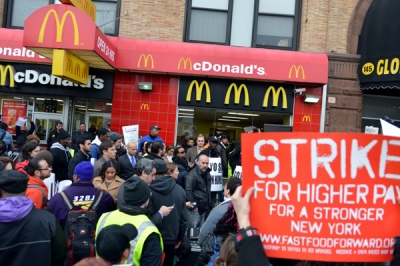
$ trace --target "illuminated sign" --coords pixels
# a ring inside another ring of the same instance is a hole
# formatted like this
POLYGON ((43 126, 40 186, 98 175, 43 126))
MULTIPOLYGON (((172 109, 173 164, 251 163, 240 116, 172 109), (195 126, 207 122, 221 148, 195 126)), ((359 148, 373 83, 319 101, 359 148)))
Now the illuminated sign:
POLYGON ((277 91, 274 86, 270 86, 267 90, 265 94, 263 103, 263 107, 268 107, 268 104, 269 96, 272 90, 273 103, 272 106, 277 107, 280 94, 282 94, 283 99, 282 104, 282 109, 286 109, 287 107, 287 96, 284 88, 283 87, 279 87, 277 91))
POLYGON ((46 29, 49 17, 52 13, 54 17, 56 25, 56 42, 62 42, 62 37, 65 24, 66 20, 68 16, 71 18, 73 24, 74 32, 74 45, 77 46, 79 45, 79 31, 77 21, 75 15, 72 11, 69 10, 64 13, 60 21, 59 17, 55 10, 51 8, 46 14, 41 27, 38 39, 38 43, 43 43, 45 29, 46 29))
POLYGON ((295 77, 298 78, 299 74, 300 69, 302 72, 302 77, 303 81, 305 78, 305 74, 303 66, 301 66, 301 65, 297 67, 298 66, 292 65, 290 69, 290 71, 288 77, 289 78, 293 77, 292 76, 292 72, 294 69, 295 73, 295 77))
POLYGON ((70 5, 74 6, 79 9, 86 13, 95 23, 96 21, 96 7, 91 0, 59 0, 61 3, 70 5))
POLYGON ((140 67, 142 59, 143 59, 144 63, 144 67, 147 67, 148 66, 148 62, 150 58, 151 60, 151 68, 154 68, 154 60, 151 54, 148 54, 147 56, 143 54, 141 54, 140 58, 139 56, 137 67, 140 67))
POLYGON ((203 87, 204 86, 206 90, 206 102, 210 104, 211 100, 210 88, 207 82, 208 81, 202 81, 199 86, 199 83, 196 81, 198 80, 193 80, 189 86, 187 93, 186 100, 188 102, 192 101, 191 100, 192 89, 195 84, 196 88, 196 101, 201 101, 201 99, 203 87))
POLYGON ((178 65, 178 69, 180 69, 181 64, 183 61, 183 69, 187 69, 187 65, 191 66, 190 67, 190 69, 191 71, 193 67, 191 59, 189 58, 184 59, 183 57, 182 57, 179 62, 178 65))
POLYGON ((14 77, 15 73, 15 70, 13 66, 9 65, 6 66, 0 65, 0 85, 2 86, 15 87, 14 77), (6 82, 7 80, 7 73, 8 75, 8 81, 10 82, 6 82))
POLYGON ((224 103, 227 105, 229 104, 232 88, 234 88, 234 102, 235 104, 239 104, 242 91, 243 90, 244 90, 245 98, 244 104, 245 106, 249 106, 249 95, 247 86, 245 84, 241 84, 239 87, 239 89, 235 83, 232 83, 229 87, 226 94, 224 103))
POLYGON ((65 50, 58 49, 54 49, 53 52, 52 71, 52 75, 60 77, 74 82, 80 84, 88 84, 89 69, 89 65, 85 62, 65 50))
POLYGON ((143 103, 142 105, 141 103, 140 110, 149 110, 149 104, 143 103))

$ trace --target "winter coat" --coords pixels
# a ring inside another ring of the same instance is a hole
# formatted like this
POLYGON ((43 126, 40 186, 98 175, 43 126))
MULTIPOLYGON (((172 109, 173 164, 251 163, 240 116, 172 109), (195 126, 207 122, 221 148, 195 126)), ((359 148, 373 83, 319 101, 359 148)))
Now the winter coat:
POLYGON ((86 131, 83 133, 82 133, 79 131, 73 136, 72 141, 72 147, 76 152, 79 151, 80 147, 78 146, 77 141, 79 137, 84 136, 90 138, 91 142, 94 138, 93 135, 87 131, 86 131))
POLYGON ((90 161, 91 157, 90 154, 85 155, 80 149, 78 152, 77 151, 70 161, 68 165, 68 178, 69 180, 73 180, 74 170, 76 166, 77 165, 82 162, 85 161, 90 161))
POLYGON ((59 142, 55 142, 51 147, 50 151, 53 157, 53 165, 52 163, 53 172, 55 175, 56 181, 58 181, 69 180, 68 175, 68 166, 70 159, 71 161, 71 156, 70 152, 65 149, 59 142))
MULTIPOLYGON (((14 150, 13 139, 11 134, 3 129, 0 129, 0 138, 4 133, 4 137, 1 139, 5 142, 6 146, 6 150, 8 151, 12 151, 14 150)), ((24 144, 26 141, 26 135, 25 137, 25 141, 24 144)))
POLYGON ((93 183, 94 187, 106 191, 113 197, 114 201, 117 201, 118 195, 119 190, 122 185, 124 182, 125 181, 118 176, 115 176, 115 179, 110 183, 108 187, 107 187, 106 183, 102 181, 102 177, 100 176, 98 176, 93 179, 93 183))
POLYGON ((26 190, 26 197, 30 198, 33 202, 35 207, 44 210, 47 204, 48 189, 42 180, 29 176, 28 185, 35 185, 40 186, 44 193, 46 197, 46 200, 44 200, 42 191, 38 188, 34 187, 28 187, 26 190))
POLYGON ((195 202, 197 203, 198 210, 200 215, 204 213, 209 211, 212 207, 211 196, 211 182, 210 169, 208 168, 206 172, 203 173, 197 165, 187 174, 185 188, 186 192, 186 201, 195 202))
POLYGON ((16 196, 0 199, 0 235, 2 240, 0 242, 0 265, 15 266, 27 265, 32 266, 40 266, 63 265, 64 258, 66 253, 66 242, 64 234, 54 215, 48 212, 34 208, 32 200, 24 196, 16 196))
POLYGON ((173 244, 177 241, 181 240, 185 234, 187 221, 186 198, 186 192, 169 176, 162 176, 157 178, 151 183, 149 188, 152 192, 152 205, 155 211, 159 210, 162 205, 169 206, 174 205, 174 208, 168 216, 164 217, 162 223, 157 226, 161 234, 165 244, 173 244))
POLYGON ((239 143, 237 143, 234 149, 228 156, 228 160, 232 170, 232 172, 235 170, 236 166, 241 166, 241 144, 239 143))
POLYGON ((176 183, 179 185, 184 189, 185 189, 186 179, 186 175, 187 177, 188 172, 184 166, 178 164, 177 166, 179 171, 178 178, 177 177, 176 183))
POLYGON ((92 156, 90 157, 93 158, 97 160, 101 157, 99 146, 100 146, 101 142, 98 138, 98 136, 96 136, 96 137, 92 142, 92 150, 88 153, 92 156))
MULTIPOLYGON (((79 181, 74 183, 68 188, 64 190, 69 199, 73 200, 75 206, 79 206, 83 209, 87 210, 89 208, 93 201, 99 193, 99 190, 93 186, 93 184, 89 181, 79 181)), ((56 195, 52 197, 49 203, 49 211, 54 214, 62 227, 64 228, 65 223, 68 213, 68 211, 60 194, 56 194, 56 195)), ((113 198, 107 193, 105 193, 102 199, 96 212, 98 219, 103 213, 108 212, 115 210, 115 204, 113 198)))
POLYGON ((154 137, 149 134, 150 135, 144 136, 140 139, 140 141, 138 147, 138 151, 136 152, 142 152, 141 149, 142 146, 144 142, 164 142, 164 141, 161 137, 157 136, 154 137))

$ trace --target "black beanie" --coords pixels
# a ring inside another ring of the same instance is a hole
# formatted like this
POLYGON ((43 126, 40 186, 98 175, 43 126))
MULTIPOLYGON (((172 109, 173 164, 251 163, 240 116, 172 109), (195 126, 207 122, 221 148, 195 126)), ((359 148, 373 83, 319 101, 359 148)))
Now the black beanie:
POLYGON ((57 141, 58 139, 58 141, 69 138, 72 136, 66 131, 64 130, 61 130, 58 135, 57 141))
POLYGON ((26 191, 29 178, 27 175, 19 171, 15 170, 5 170, 0 173, 0 189, 6 192, 13 194, 19 194, 25 191, 26 191))
POLYGON ((148 185, 141 179, 137 176, 133 176, 128 179, 128 181, 127 179, 123 185, 124 189, 124 199, 126 203, 126 204, 138 207, 142 206, 149 199, 151 194, 148 185))

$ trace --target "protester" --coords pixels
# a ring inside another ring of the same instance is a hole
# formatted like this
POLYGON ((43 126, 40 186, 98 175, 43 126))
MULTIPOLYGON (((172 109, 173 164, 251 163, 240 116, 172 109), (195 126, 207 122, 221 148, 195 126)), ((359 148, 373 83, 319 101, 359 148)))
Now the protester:
POLYGON ((87 135, 83 134, 76 139, 76 145, 77 145, 79 149, 69 163, 68 168, 68 176, 69 180, 73 180, 73 177, 75 166, 84 161, 88 161, 90 162, 91 157, 89 153, 91 151, 92 147, 91 141, 91 137, 86 134, 87 135))
POLYGON ((199 240, 198 238, 198 243, 201 247, 209 235, 214 230, 217 223, 223 216, 227 212, 228 207, 231 203, 231 197, 235 192, 238 186, 241 186, 242 180, 237 177, 231 177, 226 184, 224 190, 224 194, 227 200, 217 206, 218 207, 213 208, 206 220, 200 229, 199 240))
POLYGON ((24 126, 21 127, 16 125, 15 129, 16 133, 16 140, 17 148, 17 152, 20 152, 22 147, 27 141, 27 137, 32 134, 35 130, 35 125, 31 119, 32 118, 28 118, 27 120, 27 124, 28 122, 30 123, 30 127, 29 131, 26 131, 26 127, 24 126))
POLYGON ((78 139, 81 137, 84 137, 89 139, 91 141, 94 139, 93 135, 87 131, 86 130, 86 124, 84 123, 80 123, 79 130, 73 137, 72 140, 72 147, 75 151, 75 152, 79 151, 80 147, 79 149, 78 139))
POLYGON ((116 150, 113 142, 109 140, 102 142, 99 147, 100 152, 102 155, 102 157, 98 160, 97 161, 94 166, 94 176, 92 177, 96 177, 100 175, 100 172, 102 167, 104 163, 112 159, 115 159, 116 157, 116 150))
POLYGON ((186 206, 188 209, 188 228, 200 228, 204 222, 205 218, 208 214, 212 207, 211 196, 211 183, 210 168, 208 167, 209 161, 208 156, 204 155, 200 155, 197 162, 196 166, 190 171, 186 177, 186 184, 185 188, 186 192, 186 206), (194 202, 197 205, 193 205, 194 202))
POLYGON ((204 154, 208 156, 210 158, 221 158, 221 156, 218 151, 217 148, 219 142, 217 138, 218 137, 212 136, 209 140, 209 146, 201 151, 200 152, 197 157, 202 154, 204 154))
POLYGON ((96 239, 96 250, 98 255, 105 260, 113 265, 122 264, 126 265, 125 262, 128 258, 130 254, 131 245, 130 242, 136 238, 138 234, 137 228, 131 224, 128 223, 121 226, 119 225, 110 225, 102 229, 98 235, 96 239))
POLYGON ((150 128, 150 132, 149 135, 145 136, 144 136, 141 138, 138 147, 139 145, 139 151, 138 149, 139 155, 142 151, 141 149, 143 141, 144 142, 164 142, 164 140, 158 136, 159 132, 162 129, 157 126, 158 125, 154 125, 150 128))
POLYGON ((3 166, 3 169, 6 170, 14 170, 15 168, 14 162, 13 161, 10 157, 6 156, 0 156, 0 161, 3 166))
POLYGON ((14 149, 13 140, 12 136, 8 131, 8 126, 7 124, 0 121, 0 126, 1 124, 0 131, 0 140, 2 140, 5 142, 6 146, 6 150, 9 151, 13 151, 14 149))
POLYGON ((41 209, 45 209, 47 205, 48 201, 47 197, 48 195, 48 189, 44 183, 44 179, 50 177, 52 168, 48 164, 44 159, 35 158, 28 161, 28 165, 24 169, 29 176, 28 187, 26 191, 26 197, 31 198, 36 208, 41 209))
POLYGON ((100 151, 99 147, 102 142, 107 141, 110 133, 108 129, 101 126, 97 132, 97 135, 95 139, 92 142, 92 149, 89 153, 93 159, 98 160, 102 155, 100 151))
POLYGON ((126 180, 130 177, 134 175, 134 168, 137 163, 141 158, 141 157, 137 155, 137 144, 134 142, 129 142, 127 145, 127 153, 119 158, 120 176, 122 179, 126 180))
POLYGON ((116 154, 117 158, 126 154, 126 151, 122 145, 123 143, 123 136, 115 132, 111 132, 109 136, 109 140, 114 142, 114 145, 116 149, 116 154))
POLYGON ((100 175, 94 178, 93 181, 93 185, 97 188, 106 191, 113 197, 114 201, 117 201, 118 197, 118 193, 121 186, 124 182, 124 180, 119 177, 117 169, 118 169, 118 163, 115 159, 111 159, 103 164, 102 169, 101 167, 100 175))
POLYGON ((151 153, 151 149, 153 142, 143 142, 145 143, 144 147, 145 149, 142 153, 142 157, 146 157, 151 153))
POLYGON ((151 146, 151 151, 146 158, 153 160, 155 159, 159 159, 164 160, 164 156, 166 151, 165 148, 165 144, 162 142, 156 141, 158 142, 153 142, 151 146))
POLYGON ((186 145, 182 145, 182 146, 185 150, 186 151, 190 148, 194 146, 194 140, 193 138, 189 138, 186 143, 186 145))
POLYGON ((23 161, 31 159, 35 157, 40 150, 40 146, 38 143, 34 142, 26 142, 22 147, 20 156, 17 159, 17 163, 23 162, 23 161))
POLYGON ((9 170, 0 172, 0 252, 0 265, 15 266, 27 265, 34 266, 44 266, 63 265, 64 258, 66 250, 66 241, 63 232, 54 215, 46 211, 39 210, 35 208, 31 199, 25 196, 29 178, 25 174, 15 170, 9 170))
POLYGON ((156 210, 160 209, 163 205, 170 206, 175 206, 167 217, 163 217, 163 220, 161 224, 157 226, 162 236, 164 247, 165 259, 163 265, 166 266, 174 266, 175 249, 179 246, 182 239, 185 234, 187 221, 186 200, 186 194, 183 188, 177 185, 175 181, 179 173, 176 164, 172 163, 168 163, 171 169, 175 169, 170 176, 168 173, 170 172, 166 164, 161 160, 154 160, 164 165, 157 170, 158 177, 150 184, 150 189, 152 193, 151 202, 154 209, 156 210))
POLYGON ((28 135, 27 138, 26 142, 35 142, 39 144, 40 144, 40 138, 36 135, 28 135))
POLYGON ((127 262, 136 265, 149 265, 160 266, 162 263, 163 244, 161 235, 158 229, 150 220, 148 216, 148 210, 145 208, 149 205, 150 191, 149 186, 141 179, 139 177, 133 176, 126 181, 124 185, 124 198, 125 204, 115 211, 104 214, 99 219, 96 230, 96 239, 104 228, 110 225, 118 225, 131 224, 137 228, 142 232, 138 237, 136 241, 131 242, 131 250, 127 262))
POLYGON ((236 166, 241 166, 241 143, 239 142, 237 142, 232 152, 228 155, 228 159, 230 166, 233 172, 235 170, 236 166))
POLYGON ((217 146, 217 149, 219 154, 221 158, 221 163, 224 177, 227 177, 227 171, 228 167, 227 154, 228 138, 226 135, 222 135, 220 141, 217 146))
POLYGON ((69 133, 63 130, 58 133, 58 141, 53 143, 50 150, 53 157, 53 163, 52 165, 56 180, 59 182, 64 180, 68 180, 68 165, 71 158, 71 154, 67 149, 71 143, 71 137, 69 133))
POLYGON ((197 145, 187 149, 186 153, 186 157, 189 161, 190 163, 194 163, 195 160, 200 152, 203 150, 205 142, 205 137, 201 134, 200 133, 197 137, 197 142, 196 140, 197 145))
POLYGON ((185 156, 185 151, 183 147, 179 146, 175 148, 174 153, 173 162, 177 164, 179 173, 178 177, 176 181, 178 185, 179 185, 184 189, 185 189, 186 175, 187 175, 189 170, 190 170, 189 163, 185 156))
MULTIPOLYGON (((99 190, 93 186, 92 181, 94 169, 90 162, 84 161, 77 165, 74 171, 74 183, 68 188, 64 190, 68 198, 72 200, 77 209, 82 209, 87 210, 99 194, 99 190)), ((49 203, 49 211, 54 214, 62 227, 64 227, 68 213, 66 206, 60 194, 58 193, 52 197, 49 203)), ((107 192, 103 197, 96 212, 99 218, 103 213, 115 210, 115 204, 113 199, 107 192)))
POLYGON ((50 148, 53 144, 59 140, 58 135, 63 131, 63 123, 59 120, 58 119, 55 123, 55 127, 57 127, 49 133, 47 141, 47 149, 51 149, 50 148))
POLYGON ((174 162, 172 160, 174 152, 174 146, 170 144, 170 145, 167 146, 166 151, 165 157, 166 157, 168 162, 170 163, 174 162))

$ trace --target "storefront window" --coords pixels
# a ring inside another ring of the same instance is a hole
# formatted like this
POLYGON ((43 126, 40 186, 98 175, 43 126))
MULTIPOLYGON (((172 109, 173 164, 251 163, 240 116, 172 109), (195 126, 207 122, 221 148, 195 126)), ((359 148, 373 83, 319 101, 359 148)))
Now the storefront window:
POLYGON ((55 113, 59 113, 59 114, 63 113, 63 111, 65 99, 55 98, 36 98, 35 111, 36 112, 55 113))
POLYGON ((79 129, 80 123, 86 123, 85 118, 86 120, 87 102, 86 100, 75 100, 74 102, 74 106, 73 123, 72 121, 73 132, 77 132, 79 129))
MULTIPOLYGON (((400 126, 400 97, 393 97, 373 95, 363 95, 362 122, 362 130, 364 131, 366 126, 372 126, 376 127, 381 128, 380 119, 386 116, 393 120, 393 121, 396 126, 400 126)), ((381 129, 379 133, 382 133, 381 129)))
POLYGON ((244 127, 254 126, 263 131, 265 124, 290 125, 290 115, 286 114, 259 112, 253 112, 239 111, 231 109, 224 110, 207 108, 196 108, 180 106, 178 117, 178 128, 177 130, 178 142, 182 142, 178 139, 185 136, 185 139, 194 138, 199 134, 203 135, 207 138, 211 136, 217 136, 226 135, 232 141, 240 141, 240 134, 244 132, 244 127))

